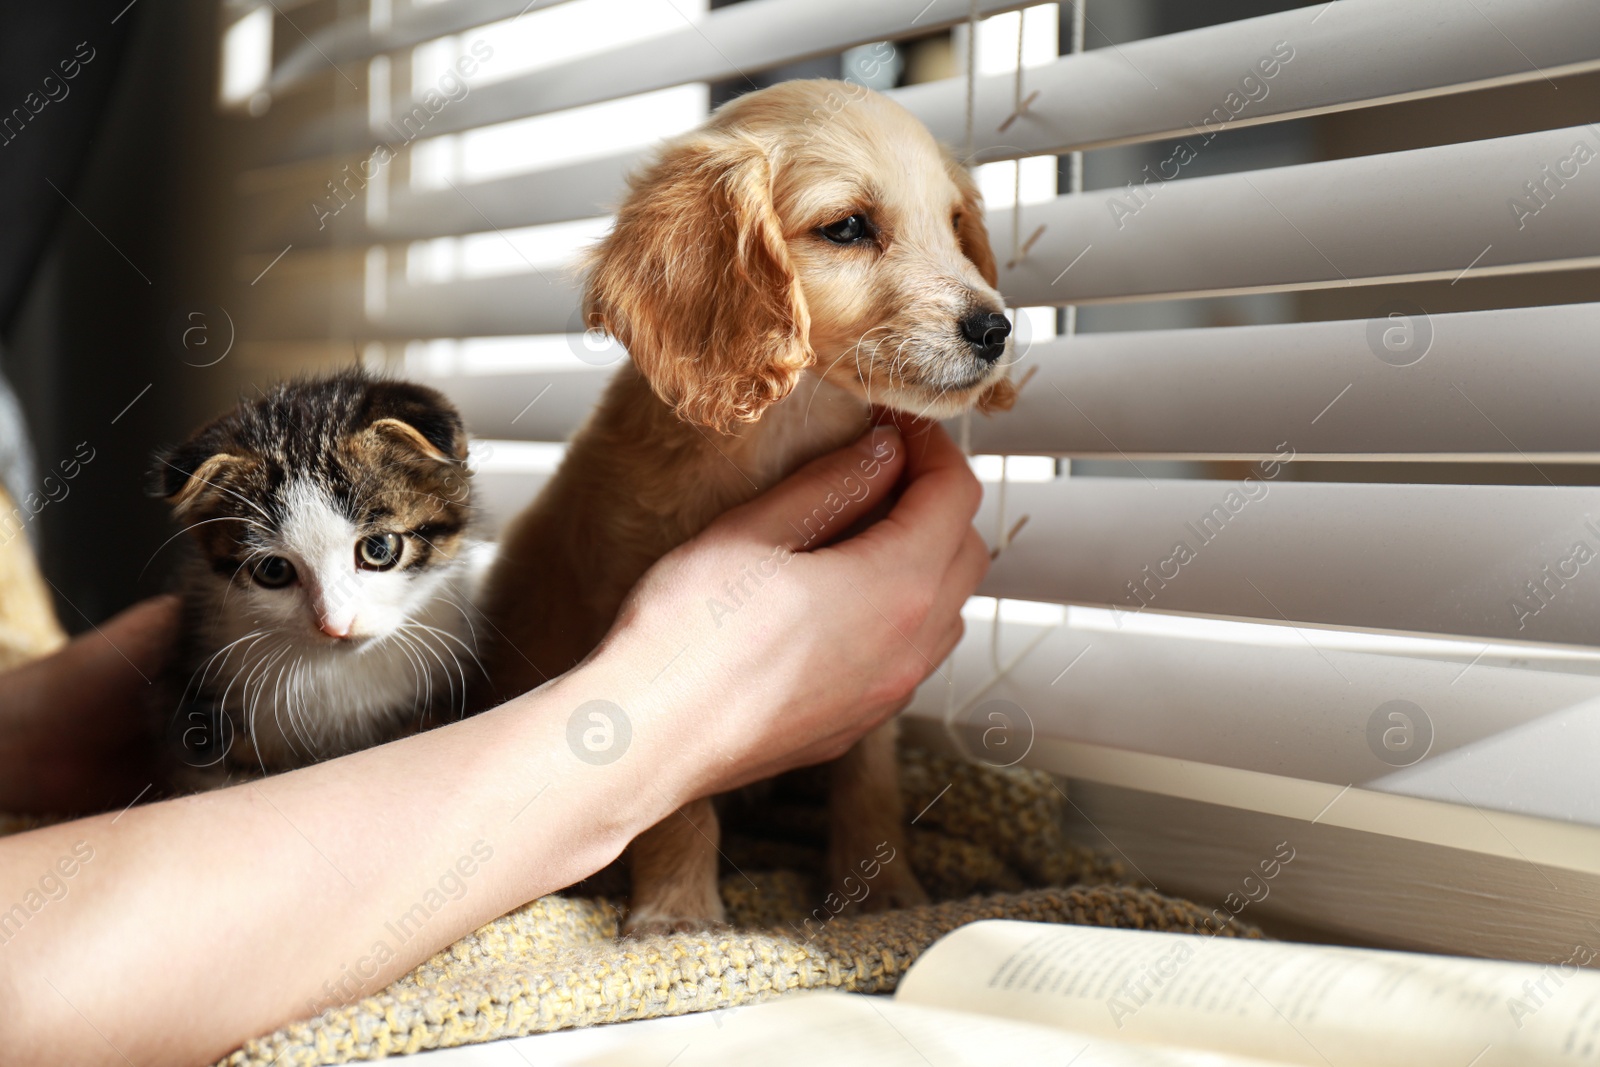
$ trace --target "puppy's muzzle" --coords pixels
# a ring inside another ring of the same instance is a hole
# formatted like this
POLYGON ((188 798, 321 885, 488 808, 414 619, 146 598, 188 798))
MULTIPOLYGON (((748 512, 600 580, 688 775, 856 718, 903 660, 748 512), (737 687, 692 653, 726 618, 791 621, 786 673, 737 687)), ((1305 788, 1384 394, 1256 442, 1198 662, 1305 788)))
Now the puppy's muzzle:
POLYGON ((1007 339, 1011 330, 1011 324, 1004 315, 986 310, 978 310, 970 313, 959 321, 962 335, 978 358, 992 364, 1003 355, 1007 339))

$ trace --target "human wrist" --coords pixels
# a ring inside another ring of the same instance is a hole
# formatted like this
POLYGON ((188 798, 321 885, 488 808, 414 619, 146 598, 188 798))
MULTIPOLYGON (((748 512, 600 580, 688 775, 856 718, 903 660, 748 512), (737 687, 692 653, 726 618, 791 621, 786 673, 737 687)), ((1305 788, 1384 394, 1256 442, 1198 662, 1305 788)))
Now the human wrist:
POLYGON ((618 833, 626 842, 698 795, 694 790, 703 776, 704 758, 687 727, 692 711, 678 686, 657 676, 660 669, 649 667, 650 658, 629 644, 608 641, 582 664, 523 698, 536 700, 536 714, 546 726, 540 742, 549 754, 553 775, 589 781, 599 806, 595 813, 605 833, 618 833))

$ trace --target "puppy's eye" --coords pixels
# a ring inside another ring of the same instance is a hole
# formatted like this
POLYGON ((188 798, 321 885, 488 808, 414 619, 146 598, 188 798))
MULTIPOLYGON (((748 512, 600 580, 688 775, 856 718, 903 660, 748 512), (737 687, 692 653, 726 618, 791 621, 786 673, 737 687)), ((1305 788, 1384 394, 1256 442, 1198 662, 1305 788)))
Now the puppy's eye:
POLYGON ((820 227, 818 232, 828 240, 834 243, 844 245, 856 243, 871 236, 871 230, 865 215, 853 214, 840 220, 820 227))
POLYGON ((959 213, 956 213, 952 219, 953 230, 959 233, 961 225, 962 217, 959 213))
POLYGON ((286 587, 296 579, 296 571, 292 563, 283 557, 271 556, 257 561, 253 566, 251 572, 253 580, 259 585, 265 588, 274 589, 286 587))
POLYGON ((390 569, 397 564, 401 556, 403 544, 400 534, 390 533, 372 535, 364 538, 357 545, 357 564, 364 569, 381 571, 390 569))

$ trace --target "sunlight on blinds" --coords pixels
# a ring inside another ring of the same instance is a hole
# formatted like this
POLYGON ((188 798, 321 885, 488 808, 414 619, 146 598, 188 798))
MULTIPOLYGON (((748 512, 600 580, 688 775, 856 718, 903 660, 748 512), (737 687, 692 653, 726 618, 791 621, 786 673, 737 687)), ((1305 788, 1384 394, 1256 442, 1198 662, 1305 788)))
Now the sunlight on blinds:
POLYGON ((697 125, 709 111, 709 92, 705 84, 691 84, 513 121, 421 141, 413 148, 412 187, 424 190, 445 187, 451 182, 474 183, 607 156, 629 149, 644 148, 662 138, 687 131, 697 125))
MULTIPOLYGON (((486 64, 477 81, 483 87, 534 71, 611 51, 619 47, 677 31, 706 14, 708 0, 572 0, 561 4, 476 28, 469 33, 472 41, 482 41, 495 51, 493 62, 486 64)), ((417 46, 412 55, 414 85, 431 85, 455 60, 462 50, 461 37, 443 37, 417 46)))
MULTIPOLYGON (((465 186, 642 148, 696 126, 709 111, 709 90, 705 84, 689 84, 421 140, 411 149, 410 186, 419 191, 465 186)), ((707 12, 707 0, 577 0, 471 31, 473 40, 493 50, 493 62, 485 62, 479 84, 487 84, 680 29, 707 12)), ((607 231, 610 219, 603 217, 413 241, 407 248, 405 279, 412 284, 435 284, 521 273, 567 270, 579 253, 607 231)), ((583 367, 573 356, 571 335, 530 335, 414 341, 405 346, 404 364, 409 371, 433 374, 481 374, 583 367)), ((462 36, 428 41, 412 50, 412 85, 429 86, 445 75, 466 46, 462 36)), ((485 465, 502 462, 484 457, 485 465)))
POLYGON ((273 21, 271 8, 262 7, 252 11, 231 24, 223 33, 220 62, 219 100, 226 107, 246 106, 252 114, 260 114, 267 101, 262 94, 271 76, 273 49, 273 21))

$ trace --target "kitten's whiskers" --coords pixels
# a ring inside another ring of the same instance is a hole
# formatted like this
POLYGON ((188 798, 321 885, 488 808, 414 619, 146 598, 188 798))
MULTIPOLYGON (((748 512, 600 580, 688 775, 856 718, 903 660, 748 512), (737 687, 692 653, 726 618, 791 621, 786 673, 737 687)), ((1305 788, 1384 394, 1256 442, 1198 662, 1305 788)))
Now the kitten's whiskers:
MULTIPOLYGON (((451 642, 460 647, 477 669, 480 675, 485 673, 481 662, 470 645, 457 636, 445 630, 412 619, 405 624, 401 628, 419 631, 424 635, 433 635, 441 641, 440 647, 451 659, 455 668, 455 675, 452 679, 452 706, 456 705, 457 698, 454 689, 454 679, 458 678, 460 683, 459 710, 464 717, 466 710, 466 702, 468 687, 466 672, 461 660, 447 642, 451 642)), ((441 660, 441 668, 446 670, 449 678, 448 670, 441 660)), ((425 639, 419 635, 419 640, 426 644, 425 639)))
POLYGON ((319 749, 312 739, 300 726, 303 718, 309 728, 310 720, 305 681, 307 667, 304 656, 297 656, 294 669, 291 673, 290 697, 284 710, 289 722, 289 726, 295 737, 304 742, 309 760, 313 762, 317 761, 319 749), (307 712, 302 716, 296 711, 307 712))
MULTIPOLYGON (((409 629, 408 625, 403 625, 394 635, 411 644, 420 654, 424 652, 436 661, 446 682, 450 706, 454 707, 456 694, 455 679, 439 652, 425 639, 425 635, 418 633, 414 634, 401 632, 409 629)), ((428 671, 430 688, 428 704, 429 709, 433 706, 431 688, 432 670, 428 671)))
POLYGON ((256 520, 240 516, 220 516, 199 521, 185 527, 163 542, 149 557, 139 573, 141 579, 150 565, 161 551, 179 537, 202 526, 215 522, 233 521, 241 522, 271 534, 270 528, 256 520))
POLYGON ((396 640, 396 646, 407 658, 413 668, 414 692, 413 704, 418 705, 425 710, 431 703, 431 679, 424 663, 412 648, 409 639, 402 633, 397 631, 392 635, 396 640))
POLYGON ((226 656, 234 647, 247 640, 264 636, 266 631, 259 629, 255 629, 230 642, 211 654, 200 669, 191 674, 190 680, 184 691, 184 696, 187 697, 191 686, 197 691, 203 688, 212 666, 218 658, 226 656))
POLYGON ((245 679, 245 690, 250 689, 252 679, 259 673, 261 679, 253 694, 246 693, 246 721, 253 724, 256 717, 256 711, 266 690, 266 675, 273 665, 282 659, 289 649, 289 645, 285 642, 277 646, 252 666, 245 679))
MULTIPOLYGON (((234 685, 240 680, 241 674, 236 671, 230 677, 219 700, 219 707, 227 708, 230 695, 234 685)), ((269 635, 263 631, 257 638, 244 648, 240 657, 243 663, 248 663, 250 654, 262 640, 266 640, 269 635)), ((225 657, 219 670, 219 681, 221 676, 221 669, 226 667, 227 658, 225 657)))

